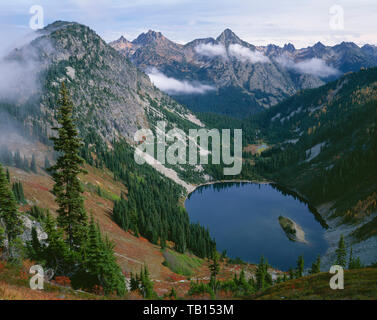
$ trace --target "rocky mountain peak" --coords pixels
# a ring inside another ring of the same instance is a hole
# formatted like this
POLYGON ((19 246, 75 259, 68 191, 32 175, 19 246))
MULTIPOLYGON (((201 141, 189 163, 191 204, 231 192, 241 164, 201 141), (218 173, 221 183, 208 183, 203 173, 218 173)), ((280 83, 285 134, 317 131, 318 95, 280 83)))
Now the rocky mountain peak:
POLYGON ((216 39, 217 41, 222 43, 226 45, 227 46, 230 44, 235 43, 239 43, 243 41, 231 30, 232 29, 226 28, 216 39))
POLYGON ((373 45, 365 44, 367 45, 365 45, 360 49, 364 52, 369 55, 372 55, 377 54, 377 46, 373 45))
POLYGON ((119 42, 128 43, 129 41, 122 35, 118 40, 119 42))
POLYGON ((296 50, 293 44, 291 43, 287 43, 289 44, 285 44, 283 48, 284 51, 293 52, 296 50))
POLYGON ((134 52, 132 42, 128 41, 124 36, 121 36, 119 39, 109 43, 110 46, 122 53, 128 54, 126 53, 130 52, 134 52))
POLYGON ((143 33, 138 36, 133 42, 133 44, 140 45, 144 46, 145 45, 155 42, 166 41, 167 39, 163 36, 161 32, 156 32, 152 30, 150 30, 146 33, 143 33))
POLYGON ((334 48, 338 47, 336 48, 347 49, 359 49, 359 48, 355 43, 351 42, 344 42, 344 41, 338 45, 334 47, 334 48))
POLYGON ((324 43, 323 45, 320 41, 316 43, 313 47, 313 48, 320 49, 324 49, 325 47, 324 43))

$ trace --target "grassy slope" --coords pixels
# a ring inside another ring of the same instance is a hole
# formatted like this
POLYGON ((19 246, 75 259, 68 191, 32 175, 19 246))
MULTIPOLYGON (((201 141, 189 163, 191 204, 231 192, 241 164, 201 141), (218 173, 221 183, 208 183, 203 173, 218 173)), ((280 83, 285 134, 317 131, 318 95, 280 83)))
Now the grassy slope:
POLYGON ((18 265, 8 264, 3 261, 0 261, 0 300, 64 300, 62 299, 76 300, 103 299, 104 297, 97 296, 92 294, 76 291, 66 287, 57 285, 53 283, 44 283, 44 290, 31 290, 29 284, 29 279, 31 276, 28 271, 33 264, 29 261, 24 261, 22 265, 18 265))
MULTIPOLYGON (((207 260, 200 259, 190 255, 182 255, 170 250, 171 255, 176 263, 177 269, 167 267, 163 263, 166 259, 160 247, 151 243, 143 237, 138 238, 120 228, 111 218, 113 203, 108 195, 119 198, 122 192, 127 197, 127 189, 122 183, 113 179, 113 174, 107 170, 102 170, 86 165, 87 175, 79 176, 84 188, 85 206, 88 214, 93 216, 99 223, 101 229, 115 244, 115 253, 119 263, 127 278, 131 273, 139 272, 141 267, 146 264, 151 274, 155 289, 160 296, 170 291, 171 287, 174 286, 179 296, 184 296, 189 288, 188 276, 197 279, 208 280, 210 276, 207 260), (101 188, 103 196, 98 196, 97 185, 101 188)), ((23 185, 25 196, 28 201, 28 205, 20 207, 20 211, 27 211, 33 203, 42 208, 49 208, 54 216, 57 208, 54 197, 50 191, 54 185, 50 176, 40 169, 37 174, 25 171, 12 167, 8 167, 12 182, 21 181, 23 185)), ((223 265, 222 275, 224 279, 232 278, 237 266, 229 265, 223 265)), ((173 248, 172 242, 167 245, 173 248)))
MULTIPOLYGON (((159 247, 152 244, 143 238, 137 238, 117 226, 111 218, 112 201, 98 196, 96 192, 86 190, 84 195, 86 199, 85 203, 87 211, 97 219, 102 229, 116 245, 115 250, 120 265, 125 273, 139 271, 142 264, 146 263, 149 267, 156 291, 160 296, 170 291, 173 285, 177 291, 179 296, 184 297, 190 287, 187 277, 174 272, 162 264, 166 260, 159 247)), ((254 299, 299 299, 351 299, 377 298, 377 269, 363 269, 345 272, 345 290, 332 291, 328 285, 330 275, 326 273, 310 276, 280 284, 249 298, 254 299)), ((101 297, 76 292, 72 290, 48 284, 44 292, 30 290, 28 284, 30 276, 26 268, 20 269, 12 268, 8 270, 3 267, 0 271, 0 299, 101 299, 101 297)), ((9 167, 12 181, 22 181, 26 198, 31 202, 45 208, 56 209, 54 198, 49 191, 52 187, 53 183, 50 177, 41 171, 38 175, 9 167)), ((121 183, 114 181, 110 172, 87 166, 88 175, 81 177, 83 184, 99 185, 102 189, 119 196, 121 192, 127 193, 126 189, 121 183)), ((207 261, 184 255, 179 255, 169 250, 180 265, 189 265, 192 279, 197 279, 207 282, 210 276, 207 261)), ((232 278, 235 273, 239 273, 243 267, 239 265, 230 265, 222 264, 219 279, 224 280, 232 278)), ((255 271, 255 265, 247 265, 246 272, 250 277, 255 271)), ((24 206, 20 209, 26 211, 29 206, 24 206)), ((127 298, 139 298, 132 295, 127 298)))
POLYGON ((297 299, 304 300, 316 300, 321 299, 336 300, 359 299, 377 299, 377 268, 364 268, 366 269, 350 270, 346 270, 344 274, 344 290, 332 290, 329 286, 330 279, 333 275, 326 273, 322 273, 308 276, 298 279, 292 280, 279 284, 249 298, 258 299, 269 300, 273 299, 282 300, 293 300, 297 299))

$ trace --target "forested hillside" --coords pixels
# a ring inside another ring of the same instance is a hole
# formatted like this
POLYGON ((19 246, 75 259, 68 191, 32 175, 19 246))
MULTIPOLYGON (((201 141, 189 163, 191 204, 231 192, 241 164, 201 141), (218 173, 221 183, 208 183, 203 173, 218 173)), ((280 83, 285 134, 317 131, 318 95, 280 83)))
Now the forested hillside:
MULTIPOLYGON (((271 146, 256 159, 256 168, 266 176, 279 181, 305 195, 313 205, 332 202, 332 217, 340 216, 343 222, 359 222, 376 211, 377 182, 377 68, 372 68, 347 75, 334 82, 317 89, 303 91, 259 116, 260 131, 271 146)), ((377 225, 376 218, 353 233, 360 239, 365 239, 375 234, 377 225)))

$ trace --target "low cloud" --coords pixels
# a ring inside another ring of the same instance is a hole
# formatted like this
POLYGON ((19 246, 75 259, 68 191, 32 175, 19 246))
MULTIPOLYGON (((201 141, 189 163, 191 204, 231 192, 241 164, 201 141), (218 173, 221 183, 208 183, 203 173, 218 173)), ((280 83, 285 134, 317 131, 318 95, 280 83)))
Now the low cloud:
MULTIPOLYGON (((41 61, 39 60, 38 53, 32 46, 27 45, 41 34, 37 33, 32 33, 23 38, 19 39, 11 46, 5 43, 0 43, 0 100, 18 104, 26 102, 29 98, 40 90, 40 85, 38 75, 41 70, 41 61)), ((48 44, 46 39, 46 45, 48 44)))
POLYGON ((177 95, 184 94, 203 94, 209 91, 215 90, 215 87, 208 85, 202 84, 198 82, 190 82, 186 80, 181 81, 174 78, 168 77, 153 67, 148 74, 153 84, 161 90, 169 94, 177 95))
POLYGON ((226 49, 223 45, 219 44, 213 44, 209 43, 205 44, 204 43, 200 44, 194 48, 195 52, 201 55, 206 56, 211 58, 216 57, 221 57, 225 59, 227 58, 227 54, 226 49))
POLYGON ((266 63, 270 62, 269 58, 267 57, 262 53, 258 51, 253 51, 246 47, 244 47, 238 44, 231 44, 229 47, 229 55, 233 57, 234 57, 242 62, 261 63, 266 63))
POLYGON ((340 71, 335 68, 328 65, 326 63, 324 60, 318 58, 314 58, 298 62, 295 62, 289 57, 285 55, 276 58, 276 61, 281 65, 286 68, 294 71, 301 74, 309 74, 317 77, 324 78, 331 76, 335 76, 340 74, 340 71))

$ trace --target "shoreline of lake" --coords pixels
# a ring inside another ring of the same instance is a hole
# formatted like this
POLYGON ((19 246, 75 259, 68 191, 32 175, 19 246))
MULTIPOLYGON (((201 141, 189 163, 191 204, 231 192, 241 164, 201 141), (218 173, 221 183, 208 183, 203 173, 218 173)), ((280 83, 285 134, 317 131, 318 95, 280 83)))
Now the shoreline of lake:
POLYGON ((213 181, 197 185, 194 193, 187 195, 185 205, 192 223, 198 223, 209 228, 218 245, 218 250, 227 250, 232 258, 238 257, 251 263, 257 263, 261 254, 265 255, 276 269, 287 270, 296 263, 297 256, 304 253, 308 264, 315 260, 318 254, 324 254, 328 245, 327 241, 323 238, 324 229, 305 201, 295 193, 289 193, 283 188, 276 186, 274 182, 265 180, 260 181, 232 179, 233 180, 213 181), (289 240, 277 220, 280 215, 288 217, 305 231, 305 241, 301 241, 300 228, 296 226, 298 239, 294 241, 289 240), (307 243, 313 244, 307 247, 307 243))
POLYGON ((187 191, 187 193, 183 198, 183 204, 185 208, 185 205, 184 205, 189 196, 196 191, 199 187, 216 184, 225 183, 245 183, 264 184, 273 184, 276 182, 265 180, 267 181, 253 180, 245 180, 237 179, 234 179, 230 180, 221 180, 211 181, 195 185, 193 185, 194 189, 191 191, 187 191))

